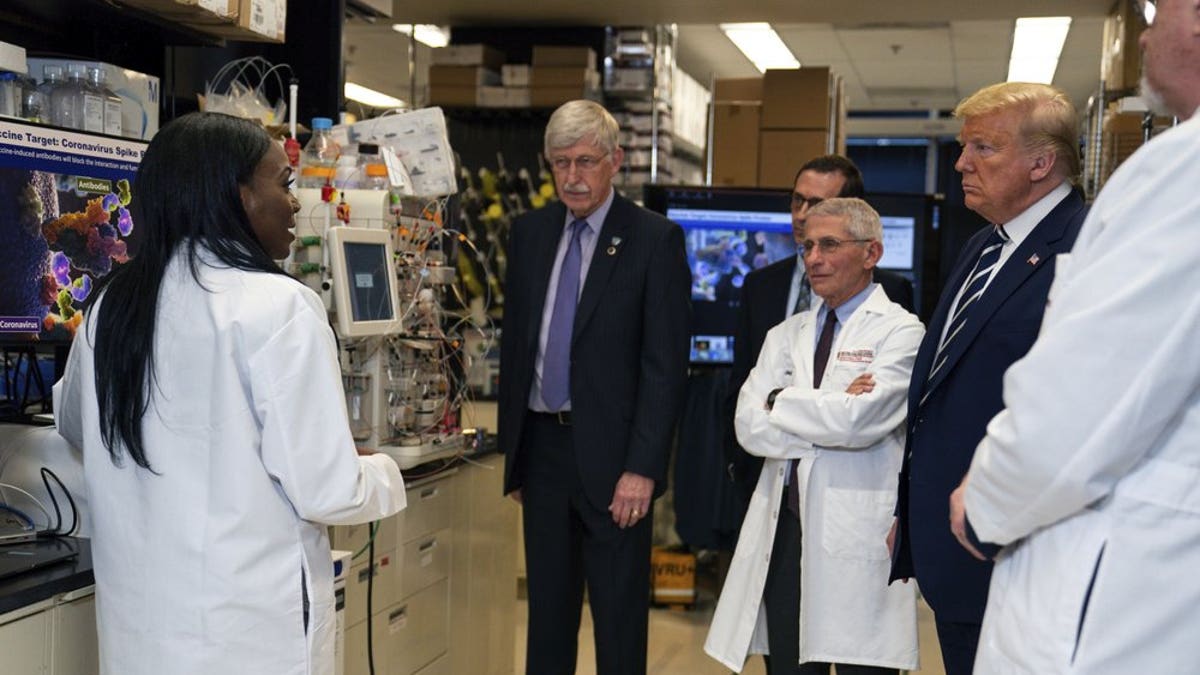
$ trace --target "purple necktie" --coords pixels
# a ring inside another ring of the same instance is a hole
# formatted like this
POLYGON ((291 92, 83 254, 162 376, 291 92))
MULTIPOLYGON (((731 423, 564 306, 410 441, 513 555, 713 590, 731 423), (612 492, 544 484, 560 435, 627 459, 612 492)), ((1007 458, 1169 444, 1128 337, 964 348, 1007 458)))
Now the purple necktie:
POLYGON ((551 318, 543 360, 541 391, 542 399, 551 411, 560 411, 570 398, 570 353, 574 320, 579 292, 582 255, 581 234, 587 226, 587 220, 577 219, 571 223, 571 237, 560 268, 555 301, 551 318))
MULTIPOLYGON (((819 337, 814 357, 813 384, 814 389, 819 389, 830 355, 835 328, 838 323, 836 313, 833 309, 828 309, 822 331, 819 337)), ((800 516, 798 482, 795 472, 795 467, 798 460, 790 460, 788 467, 790 478, 786 494, 787 507, 798 519, 800 516)))

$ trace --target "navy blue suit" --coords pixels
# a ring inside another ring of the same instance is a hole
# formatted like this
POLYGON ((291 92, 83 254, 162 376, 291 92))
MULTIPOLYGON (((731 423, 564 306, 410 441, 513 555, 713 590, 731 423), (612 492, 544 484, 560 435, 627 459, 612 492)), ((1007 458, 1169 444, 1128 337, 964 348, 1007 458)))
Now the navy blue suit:
POLYGON ((984 611, 993 563, 975 560, 955 539, 949 529, 949 494, 959 485, 991 418, 1003 408, 1002 379, 1007 368, 1026 354, 1037 337, 1054 271, 1054 257, 1071 249, 1088 210, 1079 191, 1072 191, 1033 229, 993 278, 972 309, 968 322, 950 346, 947 361, 932 381, 926 381, 952 304, 967 275, 973 268, 991 228, 985 228, 968 240, 943 290, 915 362, 909 394, 906 452, 900 476, 897 509, 899 525, 893 558, 892 579, 914 577, 940 623, 979 624, 984 611))

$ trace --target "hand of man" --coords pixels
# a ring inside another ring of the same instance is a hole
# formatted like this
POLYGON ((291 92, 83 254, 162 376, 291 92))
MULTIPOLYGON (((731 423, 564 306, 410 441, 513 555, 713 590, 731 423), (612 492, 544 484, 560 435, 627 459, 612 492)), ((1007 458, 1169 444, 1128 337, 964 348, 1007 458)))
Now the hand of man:
POLYGON ((630 527, 646 516, 653 493, 654 483, 652 479, 628 471, 623 473, 619 479, 615 489, 612 502, 608 507, 615 523, 622 529, 630 527))
MULTIPOLYGON (((889 557, 893 557, 896 536, 898 527, 898 518, 894 518, 886 538, 887 547, 889 552, 889 557)), ((908 583, 909 578, 905 577, 900 580, 904 583, 908 583)))
POLYGON ((873 391, 874 387, 873 375, 870 373, 863 373, 854 379, 847 388, 846 393, 853 395, 860 395, 873 391))
POLYGON ((523 494, 521 489, 517 489, 507 494, 512 499, 518 504, 523 504, 523 494))
POLYGON ((953 535, 964 548, 974 557, 982 561, 987 561, 986 557, 970 543, 966 533, 967 527, 964 498, 968 477, 964 477, 963 482, 950 494, 950 528, 953 535))

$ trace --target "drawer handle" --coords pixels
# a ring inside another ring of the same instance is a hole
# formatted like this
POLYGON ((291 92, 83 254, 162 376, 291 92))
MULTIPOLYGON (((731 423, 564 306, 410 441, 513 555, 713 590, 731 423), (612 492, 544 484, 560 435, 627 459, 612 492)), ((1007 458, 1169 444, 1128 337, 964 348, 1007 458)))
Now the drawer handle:
POLYGON ((407 614, 407 604, 395 610, 389 614, 389 623, 394 622, 405 619, 407 614))
POLYGON ((435 497, 439 491, 439 487, 430 487, 423 489, 420 493, 420 499, 427 499, 435 497))
POLYGON ((419 547, 419 553, 425 553, 430 551, 435 548, 437 544, 436 538, 430 540, 419 547))

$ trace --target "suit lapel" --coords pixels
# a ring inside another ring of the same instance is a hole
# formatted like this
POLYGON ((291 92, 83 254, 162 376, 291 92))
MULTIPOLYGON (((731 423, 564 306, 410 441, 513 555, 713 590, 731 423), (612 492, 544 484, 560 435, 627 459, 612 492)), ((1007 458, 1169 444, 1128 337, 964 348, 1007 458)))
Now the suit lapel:
POLYGON ((602 226, 593 252, 574 320, 572 343, 581 334, 603 295, 609 280, 625 248, 631 245, 627 233, 629 225, 633 218, 630 210, 634 207, 619 195, 614 195, 613 202, 602 226))
MULTIPOLYGON (((768 284, 767 288, 770 293, 767 303, 771 308, 771 316, 776 317, 782 316, 782 321, 791 316, 793 307, 786 306, 792 289, 792 278, 794 277, 797 264, 796 256, 792 255, 790 259, 790 264, 783 266, 779 269, 779 280, 768 284)), ((773 325, 778 324, 777 320, 773 325)))
POLYGON ((971 308, 968 319, 948 350, 945 364, 928 384, 927 389, 932 390, 940 384, 998 309, 1036 270, 1052 261, 1056 251, 1054 245, 1063 238, 1071 214, 1080 208, 1081 200, 1076 192, 1072 192, 1039 223, 996 273, 980 298, 971 308))
POLYGON ((548 287, 556 256, 556 249, 566 225, 566 216, 565 207, 559 202, 548 208, 545 219, 541 222, 533 224, 534 230, 531 234, 531 253, 526 259, 530 260, 534 282, 532 289, 534 295, 528 307, 540 309, 529 313, 529 325, 527 334, 533 336, 532 347, 536 353, 543 314, 545 301, 548 295, 548 287))
POLYGON ((932 382, 926 382, 948 317, 951 304, 970 271, 974 267, 987 236, 981 233, 973 237, 961 253, 954 269, 948 278, 927 330, 927 339, 923 340, 914 363, 913 378, 920 386, 910 387, 908 420, 916 420, 915 413, 927 388, 932 388, 932 382))

